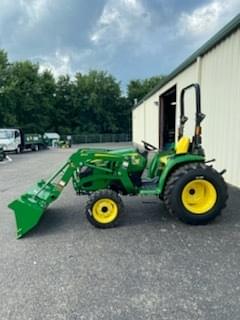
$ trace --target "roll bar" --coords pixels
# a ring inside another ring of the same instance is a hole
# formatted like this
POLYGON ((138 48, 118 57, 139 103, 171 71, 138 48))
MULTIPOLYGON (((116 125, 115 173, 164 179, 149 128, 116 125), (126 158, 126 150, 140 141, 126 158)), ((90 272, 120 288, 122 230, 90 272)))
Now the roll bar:
POLYGON ((195 133, 193 139, 194 148, 195 147, 197 148, 201 146, 201 127, 200 125, 204 118, 205 118, 205 113, 204 115, 201 111, 201 101, 200 86, 198 83, 194 83, 187 86, 181 90, 180 99, 180 120, 179 135, 179 139, 183 136, 184 130, 184 126, 186 122, 189 118, 185 116, 185 106, 184 99, 185 93, 188 89, 193 88, 195 89, 195 102, 196 106, 195 123, 195 133))

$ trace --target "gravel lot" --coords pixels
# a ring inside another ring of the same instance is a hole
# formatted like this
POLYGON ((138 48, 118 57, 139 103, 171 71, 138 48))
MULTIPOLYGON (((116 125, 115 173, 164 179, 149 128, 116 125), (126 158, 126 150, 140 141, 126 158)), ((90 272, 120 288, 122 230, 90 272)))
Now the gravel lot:
POLYGON ((124 197, 125 211, 121 226, 115 229, 103 230, 96 229, 89 224, 84 215, 84 208, 87 197, 76 197, 70 184, 60 198, 48 209, 37 227, 23 239, 15 240, 15 221, 7 204, 22 193, 38 180, 51 174, 66 160, 73 150, 55 150, 35 153, 31 152, 19 155, 11 155, 13 161, 0 165, 0 189, 1 209, 0 232, 0 319, 23 320, 79 320, 111 319, 124 320, 156 319, 177 320, 195 319, 220 320, 240 319, 240 216, 239 212, 240 196, 239 190, 229 187, 230 198, 227 207, 220 218, 208 225, 196 227, 185 225, 168 215, 160 201, 156 198, 124 197))

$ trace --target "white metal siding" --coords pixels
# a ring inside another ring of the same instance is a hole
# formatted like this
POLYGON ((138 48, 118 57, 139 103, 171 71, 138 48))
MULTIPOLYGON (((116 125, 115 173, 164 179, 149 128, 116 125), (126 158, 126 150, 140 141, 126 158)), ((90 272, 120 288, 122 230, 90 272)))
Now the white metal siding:
POLYGON ((141 104, 141 105, 134 109, 132 113, 132 117, 133 133, 133 142, 136 143, 140 144, 142 139, 143 141, 144 139, 144 132, 145 122, 144 117, 145 119, 144 108, 144 104, 141 104))
MULTIPOLYGON (((239 168, 240 156, 240 136, 239 132, 240 122, 240 30, 237 30, 196 62, 179 74, 162 88, 133 111, 133 140, 139 143, 142 139, 158 146, 159 134, 159 122, 158 109, 153 101, 158 101, 159 96, 175 85, 177 86, 177 106, 176 125, 178 126, 180 98, 180 92, 182 88, 194 82, 200 82, 201 87, 202 109, 207 116, 203 123, 203 145, 206 151, 207 158, 217 158, 216 166, 218 169, 227 168, 226 180, 233 185, 240 187, 240 172, 239 168)), ((194 118, 195 108, 193 91, 186 94, 186 113, 189 118, 185 128, 185 134, 192 136, 194 127, 194 118)))
POLYGON ((240 75, 240 29, 212 50, 202 59, 201 85, 202 93, 202 108, 207 116, 203 123, 203 143, 208 158, 217 158, 216 167, 219 169, 226 168, 227 172, 225 176, 227 181, 235 185, 240 187, 240 172, 239 168, 240 162, 240 75))
POLYGON ((143 103, 135 109, 134 109, 132 113, 133 133, 133 142, 139 144, 144 140, 158 147, 159 139, 158 131, 159 125, 159 107, 155 104, 159 99, 158 95, 153 95, 150 99, 143 103))
POLYGON ((159 143, 159 133, 158 135, 159 129, 159 104, 158 106, 159 99, 158 95, 153 95, 155 96, 150 97, 148 104, 145 104, 145 125, 144 140, 148 142, 157 147, 158 147, 159 143))

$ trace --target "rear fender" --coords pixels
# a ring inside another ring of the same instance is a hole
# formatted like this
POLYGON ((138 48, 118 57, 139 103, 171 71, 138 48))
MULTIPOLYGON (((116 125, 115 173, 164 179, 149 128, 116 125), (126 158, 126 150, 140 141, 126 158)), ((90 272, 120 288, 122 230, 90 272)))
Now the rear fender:
POLYGON ((200 155, 186 154, 184 155, 176 155, 170 159, 169 160, 166 165, 165 167, 164 167, 159 180, 158 187, 159 195, 162 195, 163 192, 165 187, 166 182, 172 171, 173 171, 178 167, 182 166, 187 163, 196 162, 203 162, 205 161, 205 157, 200 155))

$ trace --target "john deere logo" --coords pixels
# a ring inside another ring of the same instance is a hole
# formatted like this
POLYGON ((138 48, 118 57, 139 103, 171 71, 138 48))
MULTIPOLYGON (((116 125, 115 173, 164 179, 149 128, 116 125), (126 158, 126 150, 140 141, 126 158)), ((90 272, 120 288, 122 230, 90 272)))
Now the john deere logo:
POLYGON ((133 156, 132 159, 132 164, 135 165, 139 165, 140 161, 140 157, 137 155, 135 156, 133 156))

